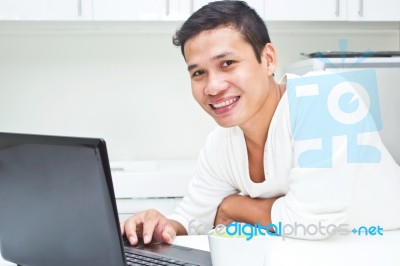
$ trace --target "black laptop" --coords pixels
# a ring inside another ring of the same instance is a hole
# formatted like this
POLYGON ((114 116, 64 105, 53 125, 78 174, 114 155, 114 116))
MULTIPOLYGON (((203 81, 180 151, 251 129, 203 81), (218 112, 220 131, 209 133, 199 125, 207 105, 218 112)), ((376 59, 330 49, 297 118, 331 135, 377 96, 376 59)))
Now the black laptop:
POLYGON ((105 142, 101 139, 80 138, 6 133, 0 133, 0 242, 1 254, 4 259, 23 266, 84 266, 167 265, 211 265, 210 252, 161 243, 143 244, 133 247, 126 243, 121 236, 110 169, 105 142))

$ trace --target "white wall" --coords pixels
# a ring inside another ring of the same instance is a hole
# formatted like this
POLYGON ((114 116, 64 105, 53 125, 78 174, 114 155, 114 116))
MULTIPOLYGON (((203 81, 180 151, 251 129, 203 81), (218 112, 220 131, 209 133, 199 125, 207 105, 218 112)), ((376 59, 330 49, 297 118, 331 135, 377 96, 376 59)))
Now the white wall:
POLYGON ((33 34, 21 32, 17 34, 8 31, 0 36, 0 131, 10 131, 82 136, 96 136, 105 138, 108 144, 110 159, 116 160, 171 159, 195 158, 207 134, 214 126, 214 122, 205 115, 192 99, 189 78, 179 49, 171 45, 171 34, 125 33, 78 33, 62 32, 58 33, 37 31, 33 34))
MULTIPOLYGON (((46 24, 0 24, 0 131, 103 137, 107 141, 111 160, 186 159, 196 158, 207 134, 216 124, 197 105, 191 95, 190 82, 180 50, 171 44, 171 36, 179 24, 170 23, 167 27, 156 25, 136 25, 132 22, 123 24, 86 24, 82 27, 78 25, 60 24, 56 27, 46 24)), ((272 39, 277 48, 280 66, 277 72, 278 79, 283 75, 285 65, 301 59, 300 52, 311 52, 321 50, 339 50, 338 39, 348 38, 349 50, 399 50, 399 28, 397 24, 370 24, 328 23, 324 25, 308 23, 303 25, 283 23, 268 25, 272 39)))

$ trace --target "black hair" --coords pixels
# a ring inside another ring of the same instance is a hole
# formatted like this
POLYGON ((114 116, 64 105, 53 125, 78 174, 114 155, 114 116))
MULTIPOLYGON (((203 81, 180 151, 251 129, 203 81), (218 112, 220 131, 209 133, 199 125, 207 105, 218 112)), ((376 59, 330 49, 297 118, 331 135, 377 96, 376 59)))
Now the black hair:
POLYGON ((206 30, 211 30, 223 26, 232 27, 240 32, 243 36, 245 41, 249 43, 253 47, 257 60, 261 63, 261 53, 266 44, 271 42, 266 26, 264 22, 254 9, 248 6, 247 2, 241 1, 214 1, 216 2, 211 2, 192 14, 184 23, 180 29, 176 32, 173 38, 173 44, 177 46, 181 46, 182 55, 185 57, 184 52, 184 46, 187 40, 206 30))

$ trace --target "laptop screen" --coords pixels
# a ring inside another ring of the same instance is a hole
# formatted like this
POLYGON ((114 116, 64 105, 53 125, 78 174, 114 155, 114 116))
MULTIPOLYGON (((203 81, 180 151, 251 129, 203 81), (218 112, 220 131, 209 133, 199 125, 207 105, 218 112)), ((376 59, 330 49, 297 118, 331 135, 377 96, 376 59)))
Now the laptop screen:
POLYGON ((19 265, 45 266, 50 265, 67 266, 94 265, 114 266, 125 265, 125 258, 119 228, 119 223, 114 199, 114 195, 105 142, 100 139, 92 139, 65 137, 30 135, 7 133, 0 133, 0 243, 1 253, 4 258, 19 265))

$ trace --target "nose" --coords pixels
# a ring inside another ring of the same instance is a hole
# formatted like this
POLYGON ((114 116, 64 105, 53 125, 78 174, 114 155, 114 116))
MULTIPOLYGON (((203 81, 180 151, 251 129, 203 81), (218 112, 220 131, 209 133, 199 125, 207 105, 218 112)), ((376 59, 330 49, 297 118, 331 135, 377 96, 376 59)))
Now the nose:
POLYGON ((204 93, 207 95, 214 96, 219 94, 223 91, 227 89, 229 85, 224 78, 223 75, 213 74, 210 73, 208 77, 208 80, 206 85, 204 89, 204 93))

